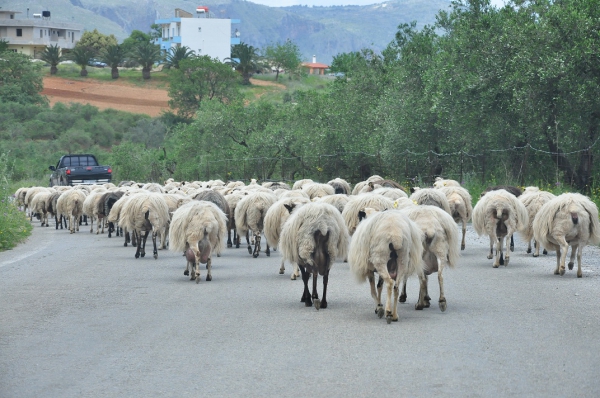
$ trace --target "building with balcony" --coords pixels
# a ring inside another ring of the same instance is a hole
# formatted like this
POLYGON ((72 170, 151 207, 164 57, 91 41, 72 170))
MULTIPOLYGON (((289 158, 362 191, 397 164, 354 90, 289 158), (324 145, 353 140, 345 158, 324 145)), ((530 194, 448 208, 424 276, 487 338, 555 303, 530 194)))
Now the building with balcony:
POLYGON ((198 7, 196 11, 196 16, 190 13, 180 9, 175 9, 175 16, 172 18, 156 20, 155 23, 162 27, 162 37, 157 39, 157 43, 163 51, 168 52, 170 48, 186 46, 192 50, 198 55, 206 55, 223 61, 231 56, 231 46, 240 43, 239 32, 237 29, 233 30, 232 26, 241 22, 237 19, 231 19, 215 18, 213 14, 209 12, 208 7, 198 7))
POLYGON ((39 58, 42 51, 49 45, 57 45, 62 49, 72 49, 81 37, 83 26, 75 23, 61 22, 52 21, 50 18, 50 11, 45 11, 39 14, 34 14, 30 17, 23 18, 21 12, 15 11, 0 10, 0 38, 8 42, 9 51, 19 52, 30 56, 34 58, 39 58))

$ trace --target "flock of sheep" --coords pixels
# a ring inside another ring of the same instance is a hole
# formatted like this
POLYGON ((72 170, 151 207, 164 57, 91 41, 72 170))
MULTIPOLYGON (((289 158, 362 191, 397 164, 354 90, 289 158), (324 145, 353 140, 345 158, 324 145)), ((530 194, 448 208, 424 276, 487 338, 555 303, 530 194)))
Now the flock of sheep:
POLYGON ((260 185, 254 180, 248 185, 238 181, 178 182, 139 184, 132 181, 98 186, 66 186, 20 188, 15 194, 16 199, 32 220, 35 215, 47 228, 49 216, 56 218, 55 228, 69 228, 71 234, 79 230, 80 223, 90 221, 90 233, 96 221, 96 235, 108 227, 109 238, 113 232, 123 237, 125 247, 130 243, 136 246, 135 258, 144 257, 147 237, 151 233, 154 259, 158 257, 157 237, 161 247, 183 254, 187 262, 184 274, 198 283, 201 279, 200 264, 206 264, 206 281, 212 280, 212 254, 220 255, 225 247, 240 247, 243 237, 249 253, 256 259, 262 250, 268 257, 272 248, 279 248, 283 258, 279 273, 284 274, 286 260, 292 264, 291 280, 302 276, 304 287, 301 301, 318 309, 327 307, 327 289, 329 270, 336 259, 348 262, 358 281, 369 281, 376 314, 389 322, 398 320, 397 303, 406 301, 406 282, 408 277, 416 274, 421 282, 416 310, 431 306, 426 283, 429 275, 437 272, 440 290, 439 309, 446 310, 443 282, 443 268, 457 266, 460 251, 465 249, 466 224, 471 218, 476 233, 490 237, 489 260, 495 256, 493 267, 508 264, 513 249, 512 236, 517 231, 529 242, 528 254, 534 241, 534 257, 538 257, 540 248, 556 251, 557 263, 555 274, 564 275, 567 251, 570 245, 572 251, 568 267, 572 270, 576 254, 578 263, 577 277, 582 277, 581 254, 586 244, 600 244, 600 228, 597 205, 581 194, 568 193, 557 196, 530 186, 523 191, 515 187, 492 187, 485 191, 473 209, 470 193, 454 180, 437 179, 433 188, 417 189, 409 196, 404 188, 393 181, 374 176, 352 188, 345 180, 337 179, 322 184, 307 180, 297 181, 291 188, 284 182, 267 182, 260 185), (323 279, 322 296, 318 295, 317 280, 320 274, 323 279), (385 308, 382 303, 383 286, 387 289, 385 308), (462 226, 461 244, 456 222, 462 226), (308 285, 312 274, 312 290, 308 285))

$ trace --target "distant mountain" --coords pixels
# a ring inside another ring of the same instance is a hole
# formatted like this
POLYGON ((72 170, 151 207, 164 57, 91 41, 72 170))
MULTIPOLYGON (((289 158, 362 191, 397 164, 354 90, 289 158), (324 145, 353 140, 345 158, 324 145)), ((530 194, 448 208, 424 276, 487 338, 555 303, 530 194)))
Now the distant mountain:
POLYGON ((381 50, 393 39, 399 24, 416 21, 419 28, 435 22, 435 16, 440 9, 448 9, 451 0, 394 0, 366 6, 344 6, 316 7, 298 6, 278 8, 265 6, 242 0, 213 0, 191 1, 165 0, 32 0, 25 2, 18 0, 3 0, 2 9, 21 11, 24 18, 28 6, 30 15, 46 10, 51 11, 53 20, 73 21, 84 25, 87 30, 97 29, 104 34, 114 34, 120 41, 128 36, 133 29, 148 31, 155 19, 173 17, 175 7, 193 12, 198 5, 207 5, 214 16, 221 18, 236 18, 242 21, 239 27, 242 41, 261 48, 270 43, 290 39, 299 46, 306 60, 310 60, 314 53, 319 62, 330 63, 335 54, 359 50, 366 47, 381 50))

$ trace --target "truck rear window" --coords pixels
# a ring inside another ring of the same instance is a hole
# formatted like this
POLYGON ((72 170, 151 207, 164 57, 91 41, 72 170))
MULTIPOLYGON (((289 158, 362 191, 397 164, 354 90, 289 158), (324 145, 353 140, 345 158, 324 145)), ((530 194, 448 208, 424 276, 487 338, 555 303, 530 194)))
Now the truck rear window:
POLYGON ((80 155, 82 156, 71 156, 63 158, 58 168, 66 167, 87 166, 98 166, 98 165, 94 157, 90 156, 80 155))

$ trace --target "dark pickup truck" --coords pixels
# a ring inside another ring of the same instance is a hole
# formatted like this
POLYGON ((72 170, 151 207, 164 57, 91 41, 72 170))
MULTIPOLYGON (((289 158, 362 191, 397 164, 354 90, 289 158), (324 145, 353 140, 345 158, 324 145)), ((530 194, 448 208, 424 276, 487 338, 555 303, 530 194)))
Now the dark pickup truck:
POLYGON ((94 155, 88 154, 75 154, 62 156, 56 166, 50 166, 49 169, 53 172, 50 177, 50 186, 60 185, 89 184, 102 184, 111 182, 112 170, 111 166, 103 166, 99 165, 94 155))

